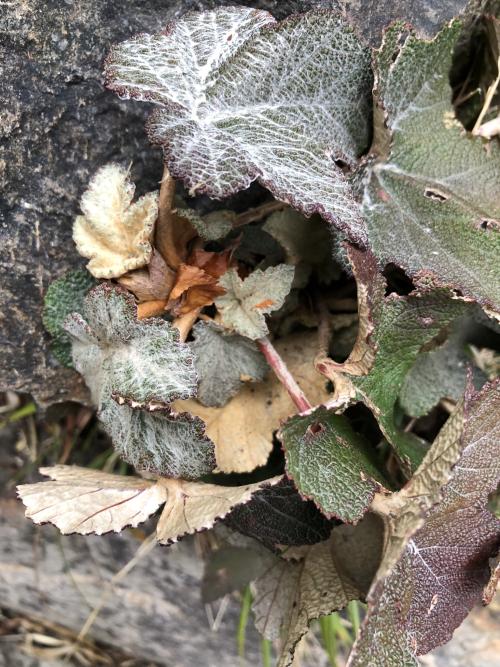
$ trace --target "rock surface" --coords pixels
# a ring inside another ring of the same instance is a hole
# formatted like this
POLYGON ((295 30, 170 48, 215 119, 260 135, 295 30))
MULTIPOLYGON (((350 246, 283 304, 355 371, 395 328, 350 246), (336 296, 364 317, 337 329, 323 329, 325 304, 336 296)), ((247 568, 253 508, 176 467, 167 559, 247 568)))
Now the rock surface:
MULTIPOLYGON (((78 201, 92 174, 102 165, 113 159, 126 166, 132 163, 132 174, 140 193, 156 187, 162 172, 160 153, 149 145, 144 130, 144 120, 148 113, 146 105, 121 101, 102 86, 102 61, 111 44, 141 31, 158 31, 170 20, 190 9, 197 10, 236 2, 177 0, 159 3, 154 0, 86 0, 76 3, 69 0, 22 0, 14 3, 1 3, 0 61, 3 67, 0 83, 0 185, 2 196, 0 204, 0 389, 10 388, 32 394, 41 405, 68 399, 85 400, 86 390, 76 373, 58 366, 49 353, 49 340, 40 321, 43 296, 50 282, 70 269, 82 265, 71 239, 72 220, 78 211, 78 201)), ((316 6, 339 9, 347 13, 371 42, 377 43, 383 25, 397 17, 413 20, 418 27, 429 33, 463 7, 465 0, 367 0, 299 1, 258 0, 240 3, 267 9, 280 18, 296 11, 304 11, 316 6)))

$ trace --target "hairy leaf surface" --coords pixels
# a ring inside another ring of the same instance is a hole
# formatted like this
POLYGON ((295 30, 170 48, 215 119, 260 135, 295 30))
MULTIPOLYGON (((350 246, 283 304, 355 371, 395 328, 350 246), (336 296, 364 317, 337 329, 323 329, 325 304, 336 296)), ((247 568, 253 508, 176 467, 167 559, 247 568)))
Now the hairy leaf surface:
POLYGON ((211 472, 215 466, 215 445, 205 433, 205 425, 202 420, 187 413, 175 413, 168 407, 159 408, 131 407, 127 403, 110 398, 103 403, 98 416, 105 430, 113 441, 116 450, 122 459, 139 470, 166 477, 190 479, 197 479, 211 472))
POLYGON ((111 51, 106 64, 106 84, 123 97, 154 101, 159 106, 148 124, 151 140, 163 145, 168 166, 174 176, 183 178, 192 191, 220 198, 247 187, 257 178, 279 199, 289 202, 307 215, 317 212, 341 227, 354 239, 364 241, 365 228, 343 172, 334 164, 337 158, 351 165, 366 147, 369 137, 371 71, 368 52, 351 28, 333 12, 312 12, 277 23, 269 13, 240 7, 187 14, 158 35, 141 35, 118 45, 111 51))
POLYGON ((496 555, 500 541, 500 522, 487 509, 488 495, 497 488, 500 478, 500 465, 498 456, 500 391, 498 383, 491 383, 478 393, 467 390, 464 403, 450 419, 424 462, 425 470, 400 493, 416 509, 420 504, 420 517, 415 510, 412 519, 405 510, 389 522, 386 542, 389 546, 369 595, 369 611, 349 661, 349 667, 364 667, 368 663, 374 667, 417 665, 416 655, 426 653, 436 646, 446 642, 474 605, 482 599, 483 589, 490 577, 489 558, 496 555), (391 538, 395 533, 400 535, 395 541, 391 538))
POLYGON ((77 370, 82 374, 91 390, 95 403, 100 407, 104 399, 114 395, 142 404, 152 401, 168 403, 177 398, 185 398, 195 394, 197 379, 192 356, 188 345, 180 343, 178 331, 167 322, 159 319, 137 321, 137 308, 131 295, 119 287, 104 283, 93 289, 85 298, 82 315, 74 313, 65 320, 65 328, 73 342, 73 359, 77 370))
POLYGON ((52 282, 49 286, 44 299, 43 324, 53 338, 51 348, 57 359, 65 366, 72 367, 71 341, 63 326, 64 321, 70 313, 82 311, 84 298, 87 292, 94 286, 96 282, 88 272, 83 270, 76 270, 68 273, 52 282))
POLYGON ((243 387, 245 382, 262 382, 269 370, 268 366, 262 354, 253 342, 242 336, 237 335, 225 334, 223 329, 211 323, 199 322, 193 328, 194 340, 190 345, 194 354, 196 367, 199 379, 197 400, 204 405, 210 407, 222 407, 243 387))
POLYGON ((215 303, 220 313, 224 325, 242 335, 253 340, 263 337, 269 332, 264 315, 280 308, 291 289, 294 273, 294 267, 282 264, 277 266, 268 268, 264 271, 258 269, 254 271, 246 278, 242 280, 235 269, 228 270, 218 282, 226 290, 226 294, 216 299, 215 303))
POLYGON ((80 255, 91 259, 86 268, 97 278, 106 278, 119 277, 127 272, 145 265, 149 262, 152 252, 151 242, 153 234, 154 224, 158 214, 158 192, 148 193, 132 204, 135 187, 129 179, 128 171, 116 164, 108 164, 96 173, 81 201, 83 215, 76 218, 73 229, 73 237, 80 255))
POLYGON ((313 500, 325 515, 337 518, 344 522, 356 522, 360 520, 369 507, 376 491, 389 485, 378 468, 373 447, 360 435, 355 433, 346 417, 322 407, 305 416, 297 415, 288 420, 281 428, 279 434, 285 453, 287 474, 292 478, 303 497, 313 500))
POLYGON ((468 135, 454 116, 449 79, 453 51, 462 30, 462 22, 454 21, 429 42, 408 33, 407 26, 396 24, 387 31, 384 42, 375 59, 376 82, 375 96, 385 116, 387 130, 380 119, 374 148, 380 152, 379 158, 369 169, 369 180, 365 189, 363 210, 367 220, 370 247, 381 262, 396 262, 413 276, 424 276, 441 285, 454 287, 464 294, 496 310, 500 309, 499 231, 500 203, 498 184, 500 177, 500 147, 496 141, 485 146, 482 140, 468 135))

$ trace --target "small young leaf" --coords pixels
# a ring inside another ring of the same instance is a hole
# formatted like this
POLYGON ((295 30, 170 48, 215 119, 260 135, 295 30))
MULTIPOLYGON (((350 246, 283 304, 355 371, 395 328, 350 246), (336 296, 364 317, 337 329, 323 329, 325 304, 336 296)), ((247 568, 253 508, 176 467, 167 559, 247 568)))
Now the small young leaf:
POLYGON ((348 253, 358 285, 359 323, 358 337, 352 351, 345 363, 339 364, 327 359, 320 360, 318 366, 336 385, 336 394, 341 398, 345 395, 348 401, 356 398, 363 401, 374 413, 384 434, 395 449, 407 471, 416 469, 425 454, 426 445, 415 436, 398 428, 394 416, 395 405, 406 375, 411 368, 421 348, 439 334, 442 329, 466 311, 467 305, 463 301, 452 298, 453 294, 447 290, 439 288, 421 289, 403 297, 396 294, 384 295, 385 281, 379 272, 375 257, 369 252, 364 252, 349 246, 348 253))
POLYGON ((186 14, 160 35, 140 35, 115 47, 106 61, 106 84, 123 97, 154 101, 158 106, 149 123, 150 138, 163 146, 168 167, 175 177, 183 178, 192 191, 222 198, 247 187, 257 178, 279 199, 291 203, 307 215, 317 212, 341 227, 356 241, 366 240, 365 227, 344 174, 335 164, 336 158, 351 165, 367 146, 370 132, 371 76, 368 50, 350 27, 333 12, 313 12, 296 16, 277 24, 269 13, 240 7, 186 14))
POLYGON ((76 270, 68 273, 52 282, 49 286, 44 299, 43 322, 46 329, 51 335, 53 339, 51 348, 55 356, 66 367, 72 367, 71 346, 71 341, 63 326, 64 321, 71 312, 82 310, 85 294, 97 283, 88 272, 83 270, 76 270))
POLYGON ((160 507, 166 500, 165 488, 155 482, 135 477, 113 475, 82 467, 58 465, 53 467, 40 469, 40 473, 49 477, 53 481, 17 486, 18 494, 26 507, 26 516, 38 524, 49 522, 57 526, 63 534, 75 533, 84 534, 94 533, 99 535, 111 531, 119 532, 128 525, 134 527, 144 521, 160 507))
MULTIPOLYGON (((223 408, 206 408, 196 400, 177 401, 174 406, 176 410, 189 412, 200 417, 205 421, 207 434, 215 444, 217 465, 220 470, 227 473, 234 472, 249 472, 265 464, 272 449, 274 431, 279 428, 280 422, 296 412, 296 408, 286 390, 273 373, 268 373, 265 381, 255 384, 247 384, 223 408)), ((276 342, 276 348, 303 391, 313 404, 323 403, 328 397, 325 380, 315 369, 313 363, 317 348, 317 335, 307 332, 291 335, 276 342)))
POLYGON ((264 315, 280 308, 291 288, 294 274, 294 267, 282 264, 275 267, 270 267, 264 271, 257 269, 242 281, 235 269, 231 269, 219 280, 219 284, 226 290, 226 294, 216 299, 215 303, 221 315, 223 324, 241 335, 254 340, 265 336, 268 332, 264 315))
POLYGON ((149 262, 152 252, 151 240, 154 226, 158 213, 158 193, 149 193, 132 204, 135 187, 130 181, 126 170, 115 164, 108 164, 96 173, 81 201, 83 215, 76 218, 73 229, 73 237, 80 255, 91 259, 86 268, 97 278, 106 278, 119 277, 131 270, 144 266, 149 262))
POLYGON ((265 487, 253 495, 251 501, 235 509, 224 522, 227 526, 247 536, 254 538, 271 550, 276 550, 278 545, 291 546, 300 546, 308 544, 314 544, 328 538, 332 529, 333 523, 324 516, 311 501, 306 501, 302 499, 294 485, 290 480, 285 479, 272 487, 265 487))
POLYGON ((337 518, 344 522, 355 523, 359 521, 368 509, 373 499, 375 492, 389 485, 377 466, 373 448, 363 437, 354 432, 346 417, 342 415, 337 415, 325 408, 319 408, 305 416, 294 416, 281 427, 279 434, 285 453, 287 473, 294 481, 303 498, 312 499, 326 516, 337 518))
POLYGON ((348 667, 399 667, 403 665, 417 665, 416 655, 425 653, 448 640, 473 606, 482 599, 483 589, 490 577, 489 559, 497 554, 499 543, 500 521, 487 510, 488 495, 497 488, 500 478, 500 465, 498 456, 500 388, 498 382, 486 385, 481 392, 473 393, 469 387, 466 392, 465 401, 450 418, 415 477, 386 507, 387 530, 386 541, 388 547, 369 594, 369 607, 360 636, 349 659, 348 667), (398 516, 398 500, 402 507, 398 516))
POLYGON ((168 403, 177 398, 186 398, 195 394, 197 379, 192 356, 188 345, 179 343, 179 332, 166 321, 155 319, 140 321, 136 319, 137 308, 132 296, 120 287, 107 283, 103 283, 91 291, 85 298, 82 315, 74 313, 65 320, 65 328, 73 341, 73 358, 76 368, 83 376, 92 393, 94 401, 99 406, 113 394, 141 404, 153 401, 168 403))
POLYGON ((423 275, 440 285, 453 287, 484 305, 500 310, 500 277, 498 257, 500 249, 498 184, 500 177, 500 147, 496 141, 485 147, 482 140, 467 134, 454 115, 449 77, 453 53, 463 27, 462 21, 454 21, 429 42, 409 33, 407 25, 395 24, 387 30, 383 44, 375 59, 376 83, 375 94, 379 104, 379 123, 376 127, 375 146, 380 150, 380 157, 368 170, 369 176, 363 198, 370 246, 381 263, 395 262, 413 276, 423 275))
POLYGON ((273 485, 283 478, 277 477, 259 483, 237 487, 227 487, 172 479, 144 480, 140 478, 109 474, 75 466, 57 466, 50 468, 42 468, 41 473, 50 477, 53 481, 17 486, 18 493, 27 508, 26 515, 36 523, 52 522, 65 534, 74 532, 82 534, 94 533, 99 534, 110 531, 119 531, 128 525, 136 526, 150 516, 165 502, 165 506, 157 524, 157 539, 162 544, 171 543, 183 536, 212 526, 216 519, 226 516, 232 508, 251 499, 253 493, 266 485, 273 485))
POLYGON ((110 398, 102 403, 98 416, 104 428, 112 440, 115 448, 121 458, 139 470, 166 477, 190 479, 197 479, 211 472, 215 466, 215 450, 213 442, 205 435, 205 426, 201 419, 186 413, 175 413, 168 407, 151 409, 141 408, 132 408, 126 403, 121 404, 110 398))
POLYGON ((195 357, 195 362, 199 380, 197 400, 204 405, 210 407, 222 407, 243 387, 245 382, 262 382, 269 369, 264 357, 252 341, 238 335, 225 334, 223 329, 212 323, 199 322, 193 328, 194 340, 190 345, 195 357))

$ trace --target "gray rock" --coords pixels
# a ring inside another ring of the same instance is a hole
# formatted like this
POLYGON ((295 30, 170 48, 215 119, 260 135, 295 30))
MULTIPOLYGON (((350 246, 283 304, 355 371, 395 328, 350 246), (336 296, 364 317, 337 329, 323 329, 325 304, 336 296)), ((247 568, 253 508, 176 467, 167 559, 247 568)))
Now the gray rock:
MULTIPOLYGON (((41 323, 42 296, 53 279, 82 264, 71 239, 72 220, 77 213, 79 199, 95 169, 111 160, 132 166, 132 174, 140 193, 155 187, 161 176, 162 169, 160 152, 149 145, 144 130, 147 105, 121 101, 102 86, 102 61, 111 44, 141 31, 156 31, 184 11, 236 3, 211 0, 172 0, 162 3, 151 0, 85 0, 75 3, 70 0, 25 0, 14 3, 3 3, 0 39, 0 60, 3 70, 0 80, 0 185, 2 193, 0 210, 0 387, 31 393, 42 406, 67 399, 86 401, 86 390, 76 372, 59 367, 49 352, 49 340, 41 323)), ((464 0, 402 0, 397 3, 387 0, 289 1, 259 0, 240 3, 267 9, 280 18, 296 11, 304 11, 316 6, 341 8, 354 20, 368 39, 377 43, 382 26, 395 17, 413 19, 420 28, 429 33, 464 5, 464 0)))

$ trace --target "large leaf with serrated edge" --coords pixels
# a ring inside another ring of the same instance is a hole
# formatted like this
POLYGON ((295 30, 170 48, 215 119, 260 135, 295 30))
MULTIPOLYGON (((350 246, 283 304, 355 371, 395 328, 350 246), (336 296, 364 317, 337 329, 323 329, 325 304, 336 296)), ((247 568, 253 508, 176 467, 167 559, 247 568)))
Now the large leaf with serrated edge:
POLYGON ((481 392, 475 393, 468 387, 464 402, 450 418, 413 480, 386 507, 387 530, 386 537, 387 550, 370 591, 368 613, 349 660, 349 667, 396 667, 417 665, 416 655, 423 654, 448 641, 473 606, 482 600, 483 590, 490 577, 489 559, 496 555, 500 542, 500 521, 491 514, 487 507, 489 494, 496 490, 500 479, 500 460, 498 456, 500 392, 498 382, 486 385, 481 392))
POLYGON ((195 394, 197 378, 193 358, 188 345, 179 342, 179 331, 169 323, 159 319, 137 321, 137 308, 132 296, 122 288, 108 283, 103 283, 91 291, 85 298, 82 314, 73 313, 65 320, 65 328, 72 340, 73 360, 76 368, 83 376, 92 393, 92 397, 98 406, 111 395, 122 397, 140 404, 154 401, 167 403, 177 398, 186 398, 195 394))
POLYGON ((401 266, 413 276, 425 276, 429 281, 451 287, 493 309, 500 309, 499 235, 500 203, 498 184, 500 177, 500 148, 496 140, 486 146, 482 139, 466 133, 454 116, 449 78, 453 52, 461 33, 462 22, 454 21, 429 42, 408 33, 408 27, 397 23, 386 32, 384 43, 375 58, 375 97, 380 109, 373 150, 380 155, 369 168, 363 208, 368 228, 369 245, 382 263, 393 262, 401 266))
POLYGON ((109 398, 103 402, 98 416, 105 430, 112 440, 116 451, 122 459, 139 470, 166 477, 190 479, 197 479, 211 472, 215 466, 215 445, 205 433, 205 424, 200 418, 186 413, 175 412, 168 406, 155 406, 131 408, 129 404, 109 398))
POLYGON ((345 177, 335 160, 352 165, 366 147, 369 137, 371 70, 368 50, 350 27, 334 12, 311 12, 277 23, 269 13, 240 7, 186 14, 158 35, 140 35, 113 48, 106 62, 106 81, 121 97, 152 101, 159 106, 148 123, 151 140, 163 145, 167 164, 172 174, 185 180, 191 191, 221 198, 247 187, 257 178, 279 199, 288 202, 308 215, 316 211, 342 228, 352 238, 362 242, 366 239, 365 228, 345 177))
POLYGON ((389 486, 377 464, 374 447, 360 435, 356 433, 344 415, 337 415, 332 411, 321 407, 306 415, 297 415, 289 419, 281 428, 278 434, 285 452, 287 474, 292 478, 303 497, 313 500, 326 516, 334 517, 348 523, 355 523, 360 520, 369 507, 376 491, 389 486))
POLYGON ((128 525, 135 526, 144 521, 161 506, 165 504, 157 525, 157 540, 163 544, 170 543, 187 534, 211 527, 217 519, 226 516, 234 507, 251 499, 253 493, 265 486, 277 483, 282 478, 276 477, 260 483, 229 487, 171 479, 145 480, 140 478, 109 474, 75 466, 56 466, 40 469, 41 473, 50 477, 51 481, 17 486, 18 493, 26 507, 26 515, 36 523, 54 523, 63 533, 100 534, 111 531, 118 532, 128 525))
POLYGON ((421 348, 439 334, 441 330, 465 311, 467 304, 453 298, 453 293, 443 288, 421 288, 406 296, 400 296, 394 293, 385 296, 385 280, 378 270, 376 258, 371 252, 348 247, 347 251, 357 282, 358 293, 359 327, 357 339, 352 352, 344 363, 336 363, 329 359, 319 359, 316 366, 335 383, 335 399, 341 403, 356 399, 361 400, 372 410, 385 436, 394 447, 407 472, 416 468, 425 454, 426 445, 417 437, 398 428, 395 418, 395 406, 406 375, 411 368, 421 348))

